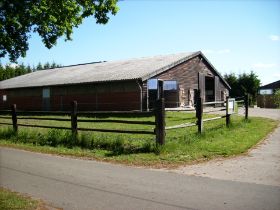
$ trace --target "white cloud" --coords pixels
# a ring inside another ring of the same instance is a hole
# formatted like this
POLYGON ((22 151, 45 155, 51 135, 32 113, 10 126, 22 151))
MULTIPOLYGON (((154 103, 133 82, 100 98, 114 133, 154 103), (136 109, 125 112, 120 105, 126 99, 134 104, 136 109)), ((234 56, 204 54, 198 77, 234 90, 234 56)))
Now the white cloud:
POLYGON ((254 68, 267 68, 265 69, 269 68, 272 68, 278 66, 274 63, 263 63, 259 62, 261 63, 256 63, 251 66, 254 68))
POLYGON ((280 36, 278 35, 270 35, 269 38, 273 41, 279 41, 280 40, 280 36))
POLYGON ((18 64, 12 63, 8 65, 11 66, 9 67, 15 68, 19 66, 18 64))
POLYGON ((232 52, 228 49, 224 49, 216 50, 206 49, 201 51, 206 54, 226 54, 232 52))
POLYGON ((15 68, 19 66, 18 64, 14 63, 8 63, 3 67, 8 66, 12 68, 15 68))

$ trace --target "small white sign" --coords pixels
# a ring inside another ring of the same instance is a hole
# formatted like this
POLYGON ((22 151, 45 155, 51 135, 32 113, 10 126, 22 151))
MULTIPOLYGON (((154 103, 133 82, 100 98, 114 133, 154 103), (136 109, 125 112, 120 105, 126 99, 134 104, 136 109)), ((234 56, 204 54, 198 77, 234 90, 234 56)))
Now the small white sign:
POLYGON ((3 101, 6 102, 7 100, 7 95, 3 95, 3 101))
POLYGON ((234 98, 230 98, 228 99, 227 108, 227 114, 233 114, 235 111, 235 99, 234 98))

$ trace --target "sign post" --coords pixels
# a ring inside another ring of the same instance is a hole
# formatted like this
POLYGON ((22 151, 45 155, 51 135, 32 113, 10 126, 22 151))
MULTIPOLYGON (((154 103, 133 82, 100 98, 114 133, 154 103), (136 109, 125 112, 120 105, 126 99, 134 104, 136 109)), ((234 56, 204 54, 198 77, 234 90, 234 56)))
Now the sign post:
POLYGON ((226 104, 226 126, 228 127, 230 123, 230 115, 234 113, 235 113, 235 100, 236 99, 232 98, 227 97, 226 104))

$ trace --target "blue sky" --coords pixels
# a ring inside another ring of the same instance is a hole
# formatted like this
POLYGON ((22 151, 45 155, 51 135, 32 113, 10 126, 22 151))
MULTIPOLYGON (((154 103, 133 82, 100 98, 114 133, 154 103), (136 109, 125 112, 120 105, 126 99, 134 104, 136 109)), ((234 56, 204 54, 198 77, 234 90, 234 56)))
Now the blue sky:
MULTIPOLYGON (((42 63, 54 61, 59 64, 66 65, 97 61, 104 61, 173 53, 197 51, 201 50, 221 74, 234 72, 238 74, 245 72, 256 71, 263 85, 280 79, 280 0, 255 0, 209 1, 205 0, 199 1, 169 0, 125 0, 118 3, 120 9, 117 15, 112 17, 107 25, 96 25, 93 18, 87 18, 80 27, 74 30, 73 41, 65 42, 63 38, 59 39, 57 45, 50 50, 44 47, 39 37, 34 34, 30 40, 30 46, 26 57, 18 60, 31 65, 42 63)), ((2 63, 7 63, 7 59, 3 59, 2 63)))

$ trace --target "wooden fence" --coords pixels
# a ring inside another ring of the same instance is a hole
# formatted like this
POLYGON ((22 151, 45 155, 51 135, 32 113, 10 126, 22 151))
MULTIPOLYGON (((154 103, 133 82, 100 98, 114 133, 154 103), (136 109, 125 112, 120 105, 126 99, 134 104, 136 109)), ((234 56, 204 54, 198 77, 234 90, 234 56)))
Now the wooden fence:
MULTIPOLYGON (((225 122, 228 127, 230 123, 230 118, 232 114, 237 114, 235 113, 228 113, 229 109, 228 108, 230 99, 227 97, 226 101, 203 102, 203 100, 200 96, 200 90, 198 90, 198 94, 197 103, 195 107, 196 117, 197 118, 196 122, 194 122, 190 123, 190 122, 172 126, 166 127, 165 126, 165 130, 169 130, 173 129, 197 126, 198 132, 198 133, 202 133, 203 131, 203 126, 204 122, 207 122, 220 119, 222 118, 226 118, 225 122), (219 112, 221 111, 225 111, 224 115, 219 116, 211 118, 208 118, 204 119, 203 116, 204 113, 219 112), (210 106, 212 105, 216 106, 219 105, 223 108, 219 109, 216 109, 208 111, 204 111, 204 107, 206 106, 210 106), (225 108, 224 106, 225 103, 225 108)), ((248 107, 249 103, 248 99, 248 95, 244 95, 246 96, 241 97, 236 101, 235 102, 239 104, 242 102, 245 108, 245 119, 248 119, 248 107)), ((181 109, 183 110, 178 110, 174 109, 174 111, 193 111, 191 110, 187 110, 181 109)), ((169 111, 171 111, 170 108, 169 111)))
POLYGON ((241 104, 244 106, 245 111, 244 113, 246 121, 248 119, 249 109, 249 95, 247 94, 242 97, 240 97, 236 98, 236 101, 235 101, 239 107, 240 103, 241 104))
POLYGON ((77 136, 78 131, 86 131, 105 132, 120 133, 135 134, 139 134, 156 135, 156 142, 161 145, 164 144, 165 135, 164 134, 164 121, 165 123, 164 99, 162 99, 157 101, 155 109, 152 111, 143 112, 137 111, 126 111, 96 112, 78 112, 78 106, 77 101, 73 101, 71 105, 71 112, 67 112, 35 111, 17 111, 16 104, 11 105, 11 110, 1 111, 2 114, 11 114, 12 117, 4 116, 0 116, 0 118, 5 119, 12 119, 12 123, 0 122, 1 125, 12 125, 15 132, 17 132, 19 127, 30 127, 43 128, 60 129, 71 130, 73 135, 77 136), (117 123, 128 124, 151 125, 155 125, 154 130, 132 130, 110 129, 88 128, 79 127, 78 124, 80 122, 103 123, 117 123), (140 121, 126 120, 104 119, 78 119, 78 115, 81 116, 96 116, 103 115, 106 114, 116 114, 127 115, 136 114, 142 116, 148 116, 152 115, 155 116, 155 121, 140 121), (71 121, 71 127, 61 126, 38 125, 32 124, 26 124, 18 123, 18 121, 23 119, 27 120, 52 121, 71 121), (68 118, 60 118, 46 117, 42 118, 38 117, 31 117, 35 115, 62 115, 71 116, 68 118))
MULTIPOLYGON (((203 123, 224 118, 226 118, 226 125, 230 125, 230 114, 227 108, 222 108, 214 111, 225 111, 225 115, 215 117, 206 119, 203 119, 203 113, 208 113, 212 111, 204 112, 203 106, 222 104, 226 103, 226 107, 228 107, 228 103, 229 99, 227 98, 226 102, 222 101, 208 102, 203 102, 202 98, 198 97, 195 111, 197 120, 196 122, 179 124, 179 125, 170 126, 166 127, 165 120, 165 107, 164 98, 159 98, 155 104, 154 110, 145 112, 137 111, 121 111, 101 112, 103 111, 95 112, 78 112, 78 105, 77 101, 73 101, 71 105, 71 112, 29 111, 17 111, 16 104, 11 105, 11 110, 5 111, 1 111, 1 113, 11 114, 11 117, 5 116, 0 116, 3 119, 12 119, 12 123, 0 122, 1 125, 12 125, 15 132, 17 132, 19 126, 24 127, 50 128, 53 129, 62 129, 71 130, 74 137, 76 137, 79 131, 109 132, 114 133, 142 134, 149 135, 156 135, 156 143, 162 145, 165 143, 165 138, 166 130, 197 126, 200 134, 203 130, 203 123), (78 122, 103 123, 117 123, 128 124, 151 125, 155 125, 154 130, 128 130, 114 129, 84 128, 78 126, 78 122), (90 116, 94 115, 96 116, 106 114, 120 114, 127 115, 136 114, 140 116, 154 116, 156 121, 140 121, 126 120, 104 119, 78 119, 78 116, 84 116, 82 115, 90 116), (71 121, 71 127, 27 124, 18 123, 18 119, 49 121, 71 121), (60 118, 46 117, 42 118, 38 117, 32 117, 32 116, 41 115, 64 115, 71 116, 68 118, 60 118)), ((244 103, 245 107, 245 118, 248 119, 248 97, 247 95, 235 102, 240 103, 244 103)))
MULTIPOLYGON (((198 96, 196 109, 196 113, 198 130, 199 133, 202 133, 203 129, 203 123, 206 122, 207 122, 220 119, 222 118, 226 118, 226 126, 228 127, 230 124, 230 118, 232 114, 237 114, 235 113, 230 113, 229 110, 229 102, 230 98, 228 96, 226 100, 227 101, 223 101, 205 102, 203 103, 202 97, 198 96), (213 112, 221 111, 225 111, 225 114, 217 117, 203 119, 203 113, 209 113, 213 111, 209 111, 205 112, 203 111, 203 107, 208 105, 212 105, 217 106, 215 105, 220 105, 222 104, 226 104, 225 108, 222 108, 218 110, 214 110, 213 112)), ((237 101, 234 102, 237 103, 243 103, 245 108, 245 119, 248 119, 248 105, 249 107, 248 95, 246 95, 242 97, 237 101)), ((235 104, 232 105, 235 106, 235 104)))

